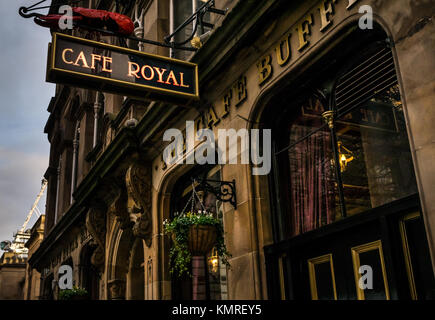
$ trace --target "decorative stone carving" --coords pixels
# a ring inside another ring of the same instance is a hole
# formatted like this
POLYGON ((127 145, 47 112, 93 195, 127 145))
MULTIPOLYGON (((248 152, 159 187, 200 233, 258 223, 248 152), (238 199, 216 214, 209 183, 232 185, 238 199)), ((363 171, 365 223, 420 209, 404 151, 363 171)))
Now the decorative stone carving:
POLYGON ((135 160, 129 167, 126 174, 126 182, 128 198, 127 203, 127 208, 129 215, 130 221, 134 223, 133 228, 133 234, 137 237, 143 239, 148 247, 151 247, 152 233, 151 195, 152 188, 151 183, 151 167, 144 165, 135 160))
POLYGON ((86 227, 91 235, 97 246, 91 258, 91 263, 95 266, 101 269, 104 265, 105 259, 105 244, 106 224, 105 209, 102 207, 91 207, 88 212, 86 218, 86 227))
POLYGON ((115 197, 115 199, 110 206, 109 211, 114 214, 117 218, 117 220, 120 224, 121 229, 125 229, 131 227, 132 223, 130 219, 127 207, 127 193, 125 189, 124 188, 120 188, 118 193, 115 197))
POLYGON ((113 300, 124 300, 125 298, 125 280, 118 279, 108 280, 108 284, 110 299, 113 300))

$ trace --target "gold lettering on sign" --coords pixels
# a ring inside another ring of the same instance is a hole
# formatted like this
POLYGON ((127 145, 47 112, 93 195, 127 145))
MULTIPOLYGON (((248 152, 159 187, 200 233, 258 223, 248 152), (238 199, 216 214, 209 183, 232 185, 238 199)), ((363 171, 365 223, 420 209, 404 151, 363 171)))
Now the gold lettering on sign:
POLYGON ((298 25, 296 29, 298 33, 299 42, 299 46, 298 50, 301 51, 309 44, 309 42, 306 37, 306 36, 311 35, 311 26, 313 23, 313 18, 312 14, 308 14, 298 25))
POLYGON ((73 61, 67 61, 65 55, 68 50, 69 52, 73 53, 73 49, 67 48, 63 50, 62 55, 62 59, 64 63, 69 64, 73 64, 73 61))
POLYGON ((259 80, 259 85, 260 85, 269 78, 272 74, 271 57, 270 55, 267 55, 260 59, 260 60, 257 64, 259 80))
POLYGON ((356 3, 359 1, 357 0, 349 0, 348 6, 345 8, 348 10, 356 3))
POLYGON ((185 85, 184 82, 184 73, 180 72, 180 85, 181 87, 185 87, 188 88, 189 86, 190 85, 185 85))
POLYGON ((203 128, 203 119, 202 114, 196 119, 195 120, 195 135, 196 135, 198 131, 202 128, 203 128))
POLYGON ((179 85, 176 79, 173 71, 171 70, 165 83, 167 84, 171 84, 170 80, 172 80, 173 83, 172 84, 176 86, 180 86, 179 85))
POLYGON ((242 103, 246 98, 247 97, 247 93, 246 84, 247 80, 245 76, 242 76, 241 78, 237 80, 234 86, 235 94, 235 103, 236 107, 242 103))
POLYGON ((148 81, 149 81, 153 79, 155 74, 154 69, 150 66, 148 65, 144 65, 141 69, 141 74, 144 79, 148 81), (151 74, 147 77, 145 72, 146 70, 147 68, 151 74))
POLYGON ((166 69, 161 68, 163 69, 161 69, 157 67, 154 67, 154 68, 157 72, 159 80, 158 78, 157 82, 162 83, 164 83, 163 79, 163 75, 166 71, 166 69))
POLYGON ((126 76, 132 77, 130 76, 135 76, 137 78, 141 78, 136 74, 140 71, 140 67, 137 63, 131 62, 129 60, 128 65, 128 75, 126 76), (135 70, 132 69, 133 66, 135 66, 135 70))
POLYGON ((100 61, 101 61, 101 55, 91 54, 92 60, 92 62, 91 69, 95 69, 95 60, 100 61))
POLYGON ((110 57, 103 56, 103 66, 102 71, 105 72, 112 72, 112 70, 110 66, 109 65, 106 69, 106 66, 109 62, 110 65, 112 62, 112 58, 110 57))
POLYGON ((277 62, 279 66, 283 66, 289 61, 291 56, 290 41, 291 33, 287 35, 286 35, 275 48, 276 55, 277 59, 277 62))
POLYGON ((230 111, 231 101, 232 95, 232 91, 231 89, 224 95, 223 99, 224 109, 224 113, 222 114, 222 118, 224 118, 228 116, 230 111))
POLYGON ((220 119, 218 118, 214 109, 211 105, 208 111, 208 119, 207 124, 210 129, 211 127, 217 125, 220 121, 220 119))
POLYGON ((319 5, 318 9, 320 13, 321 22, 321 26, 320 31, 323 32, 330 25, 332 21, 330 19, 333 14, 334 14, 334 10, 333 3, 336 3, 336 0, 322 0, 319 5))
POLYGON ((81 51, 76 60, 73 64, 73 65, 78 66, 79 66, 79 61, 82 61, 82 66, 86 68, 90 68, 89 65, 88 65, 83 51, 81 51))

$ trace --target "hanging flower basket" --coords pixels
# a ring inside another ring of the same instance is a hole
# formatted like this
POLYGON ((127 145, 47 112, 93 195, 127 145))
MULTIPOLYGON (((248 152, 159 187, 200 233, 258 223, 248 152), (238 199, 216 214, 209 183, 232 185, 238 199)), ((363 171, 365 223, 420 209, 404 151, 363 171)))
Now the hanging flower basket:
POLYGON ((205 255, 210 252, 212 248, 216 245, 216 241, 217 237, 216 227, 211 225, 193 225, 189 227, 188 242, 188 246, 190 253, 194 256, 201 256, 205 255))
POLYGON ((231 255, 227 251, 224 241, 224 231, 222 223, 219 219, 214 217, 212 213, 207 212, 200 198, 196 192, 194 181, 192 184, 192 194, 181 214, 176 214, 172 221, 165 220, 163 223, 164 232, 171 235, 173 242, 173 246, 170 251, 171 266, 170 270, 171 274, 176 274, 179 278, 186 274, 191 276, 190 271, 192 256, 205 256, 214 248, 223 263, 230 267, 228 259, 231 255), (201 211, 194 211, 195 205, 195 197, 197 198, 203 210, 201 211), (185 211, 190 202, 192 211, 185 213, 185 211))
POLYGON ((180 277, 186 274, 190 275, 190 268, 192 256, 202 256, 206 255, 215 247, 218 255, 224 264, 229 265, 228 259, 231 255, 227 251, 224 241, 224 232, 222 223, 219 219, 214 218, 212 214, 204 212, 194 213, 190 212, 176 216, 171 222, 166 220, 163 224, 165 233, 171 235, 173 241, 173 245, 170 251, 170 256, 172 264, 170 270, 171 274, 175 274, 180 277))
POLYGON ((65 289, 60 291, 59 294, 59 300, 87 300, 89 299, 89 295, 87 291, 85 289, 81 288, 74 287, 71 289, 65 289))

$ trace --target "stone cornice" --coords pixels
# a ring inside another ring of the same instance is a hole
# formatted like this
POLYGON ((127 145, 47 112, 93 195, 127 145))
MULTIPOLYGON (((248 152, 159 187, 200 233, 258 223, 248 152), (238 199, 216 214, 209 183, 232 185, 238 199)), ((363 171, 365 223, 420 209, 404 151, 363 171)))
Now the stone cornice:
POLYGON ((67 230, 81 217, 87 212, 87 208, 88 202, 92 199, 101 180, 108 176, 113 168, 128 154, 137 152, 138 148, 137 139, 132 129, 128 128, 123 128, 108 147, 99 158, 74 193, 75 201, 69 208, 43 241, 38 249, 29 260, 29 264, 40 270, 41 266, 40 263, 46 255, 50 252, 53 247, 62 237, 63 233, 67 230))
POLYGON ((53 127, 54 129, 56 119, 58 116, 57 110, 59 109, 59 105, 63 105, 67 100, 70 91, 69 87, 63 86, 62 87, 60 91, 56 96, 51 98, 47 111, 51 113, 50 114, 44 128, 44 133, 48 134, 48 139, 50 142, 53 134, 53 127))
POLYGON ((216 71, 232 58, 233 54, 243 45, 245 40, 252 35, 253 31, 260 25, 265 15, 276 8, 280 1, 274 0, 266 0, 262 1, 254 0, 244 0, 238 2, 234 8, 229 12, 223 21, 221 26, 216 29, 202 47, 193 56, 191 61, 199 65, 199 81, 203 83, 216 71))
MULTIPOLYGON (((115 167, 130 155, 140 152, 141 148, 146 146, 148 142, 160 129, 164 128, 165 124, 180 109, 175 105, 158 102, 151 104, 135 128, 123 127, 103 153, 102 153, 78 187, 74 194, 75 201, 43 241, 38 249, 29 260, 29 264, 38 269, 42 269, 42 263, 60 239, 65 231, 69 229, 74 223, 85 216, 90 199, 95 196, 96 191, 102 180, 108 177, 115 167)), ((198 63, 201 76, 200 83, 204 83, 212 74, 225 64, 248 36, 248 31, 252 31, 252 28, 257 27, 260 19, 279 1, 275 0, 260 1, 246 0, 238 3, 224 20, 222 26, 217 29, 201 49, 193 56, 192 61, 198 63)), ((114 120, 112 124, 120 124, 123 115, 121 111, 114 120)), ((124 109, 128 110, 127 105, 124 109)))

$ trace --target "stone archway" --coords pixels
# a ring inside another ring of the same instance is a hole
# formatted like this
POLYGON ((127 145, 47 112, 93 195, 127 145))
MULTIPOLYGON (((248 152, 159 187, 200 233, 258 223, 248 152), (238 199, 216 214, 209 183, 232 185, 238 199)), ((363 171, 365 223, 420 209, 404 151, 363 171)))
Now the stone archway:
POLYGON ((134 241, 134 237, 131 229, 120 230, 119 228, 114 233, 115 236, 113 242, 113 246, 111 246, 111 256, 109 261, 108 280, 108 299, 113 300, 124 300, 126 296, 127 272, 128 274, 129 265, 130 251, 134 241))
POLYGON ((80 282, 83 288, 87 290, 90 299, 94 300, 98 300, 100 296, 99 291, 99 283, 100 277, 99 270, 92 264, 91 260, 95 250, 97 246, 87 243, 82 249, 80 255, 80 282))
POLYGON ((127 279, 127 300, 145 300, 145 272, 144 245, 142 239, 136 239, 131 250, 131 252, 128 270, 127 279))

